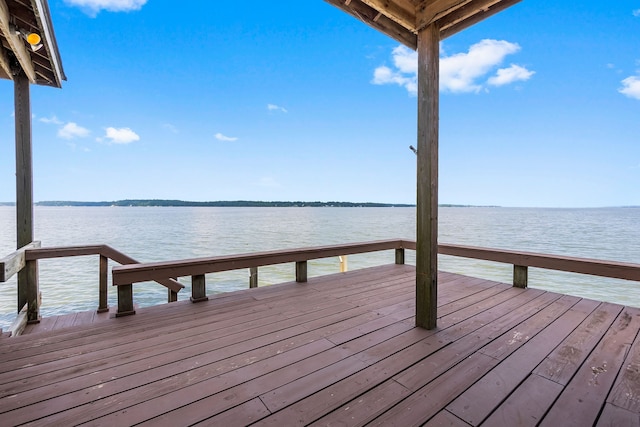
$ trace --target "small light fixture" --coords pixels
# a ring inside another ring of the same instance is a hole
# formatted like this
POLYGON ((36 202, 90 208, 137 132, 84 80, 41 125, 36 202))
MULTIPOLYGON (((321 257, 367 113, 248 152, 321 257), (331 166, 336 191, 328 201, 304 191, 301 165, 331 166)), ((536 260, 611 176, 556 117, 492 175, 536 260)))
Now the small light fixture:
POLYGON ((26 33, 25 39, 29 44, 33 52, 37 51, 43 47, 41 36, 39 34, 32 32, 28 32, 30 33, 26 33))
POLYGON ((41 41, 41 37, 36 33, 29 33, 28 35, 27 33, 26 39, 29 44, 33 46, 39 45, 41 41))
POLYGON ((16 34, 21 35, 29 44, 31 48, 34 52, 39 50, 43 46, 41 36, 34 32, 29 32, 23 29, 16 28, 16 34))

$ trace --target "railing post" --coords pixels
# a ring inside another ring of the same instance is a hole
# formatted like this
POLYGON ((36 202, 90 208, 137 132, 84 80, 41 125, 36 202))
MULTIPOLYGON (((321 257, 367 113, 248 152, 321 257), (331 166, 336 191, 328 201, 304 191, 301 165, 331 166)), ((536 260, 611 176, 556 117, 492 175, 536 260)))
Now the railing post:
POLYGON ((251 288, 257 288, 258 286, 258 267, 250 267, 250 271, 249 286, 251 288))
POLYGON ((523 289, 528 287, 528 266, 524 266, 514 265, 513 276, 513 287, 523 288, 523 289))
POLYGON ((107 284, 108 280, 108 259, 105 255, 100 255, 99 264, 99 306, 97 312, 101 313, 109 311, 108 302, 108 288, 107 284))
POLYGON ((38 260, 33 260, 31 261, 27 261, 24 270, 27 286, 27 296, 28 300, 27 319, 27 323, 38 323, 40 320, 39 310, 40 302, 39 281, 38 268, 38 260))
POLYGON ((296 282, 300 283, 307 282, 307 261, 297 261, 296 264, 296 282))
POLYGON ((206 282, 205 275, 204 274, 200 275, 192 275, 192 292, 191 301, 195 303, 196 302, 207 301, 208 299, 206 292, 206 282))
POLYGON ((117 292, 118 296, 118 309, 115 317, 120 317, 135 314, 135 311, 133 301, 133 288, 132 284, 125 284, 117 286, 118 290, 117 292))
POLYGON ((405 249, 403 248, 399 248, 395 249, 395 264, 402 265, 400 264, 405 264, 405 249))
MULTIPOLYGON (((179 301, 178 300, 178 292, 173 290, 169 288, 167 289, 168 293, 168 300, 167 298, 168 303, 175 302, 179 301)), ((170 279, 172 279, 177 281, 177 279, 178 278, 174 277, 170 279)))

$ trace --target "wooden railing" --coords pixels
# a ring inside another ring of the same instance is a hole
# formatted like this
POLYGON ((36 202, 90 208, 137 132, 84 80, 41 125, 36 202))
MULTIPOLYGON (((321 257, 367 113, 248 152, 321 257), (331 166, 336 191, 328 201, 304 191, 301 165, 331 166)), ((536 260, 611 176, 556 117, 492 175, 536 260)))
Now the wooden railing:
POLYGON ((118 311, 121 315, 132 314, 133 310, 132 284, 152 280, 159 280, 169 277, 179 277, 192 276, 192 292, 191 301, 196 302, 207 300, 205 274, 211 273, 249 268, 251 272, 250 279, 250 287, 256 287, 258 279, 258 267, 287 263, 295 263, 295 276, 297 282, 307 282, 307 261, 317 259, 380 251, 389 250, 396 250, 396 263, 404 263, 404 241, 395 239, 370 242, 282 250, 242 254, 238 255, 210 257, 114 267, 112 271, 113 285, 118 287, 118 311))
MULTIPOLYGON (((40 242, 33 242, 0 260, 0 282, 5 282, 25 268, 31 263, 35 265, 36 276, 30 279, 29 288, 36 288, 29 293, 34 292, 38 295, 37 286, 38 281, 37 272, 37 261, 44 259, 74 257, 78 256, 99 255, 99 297, 98 312, 104 312, 109 310, 108 303, 108 263, 109 259, 123 265, 134 264, 139 262, 107 245, 56 247, 41 248, 40 242)), ((177 293, 185 286, 171 278, 164 278, 155 281, 168 289, 168 302, 177 301, 177 293)), ((26 317, 30 321, 36 320, 39 309, 39 304, 37 299, 33 302, 29 297, 27 313, 36 313, 26 317)), ((24 311, 19 307, 19 312, 24 311)))
MULTIPOLYGON (((207 300, 205 274, 246 268, 250 269, 250 287, 256 287, 258 282, 258 267, 268 265, 295 262, 296 282, 307 282, 307 260, 395 249, 395 264, 405 264, 405 249, 416 250, 416 241, 398 239, 359 243, 305 248, 192 259, 122 266, 113 268, 113 285, 118 287, 119 291, 118 312, 126 313, 133 310, 132 283, 161 279, 169 277, 192 276, 192 293, 191 300, 195 302, 207 300)), ((528 285, 528 267, 533 267, 613 278, 640 281, 640 264, 627 263, 524 252, 445 244, 438 245, 439 254, 510 264, 514 265, 513 286, 524 288, 528 285)))
POLYGON ((6 282, 13 276, 22 270, 26 265, 27 260, 26 257, 26 251, 39 248, 41 247, 41 241, 36 241, 25 246, 12 253, 4 258, 0 259, 0 282, 6 282))
MULTIPOLYGON (((41 248, 39 242, 35 242, 0 260, 0 282, 5 281, 28 265, 42 259, 90 255, 100 255, 99 311, 107 311, 107 288, 108 258, 122 265, 112 268, 113 285, 118 289, 118 316, 134 314, 133 293, 133 283, 156 281, 169 289, 169 302, 177 300, 177 294, 184 286, 174 279, 191 276, 192 284, 191 301, 196 302, 207 300, 205 274, 249 268, 250 272, 249 287, 258 287, 258 268, 263 266, 295 262, 295 281, 307 282, 307 261, 317 259, 389 250, 395 250, 395 264, 405 264, 405 249, 416 250, 416 241, 396 239, 370 242, 292 249, 151 263, 142 264, 107 245, 41 248)), ((518 287, 528 287, 528 267, 533 267, 613 278, 640 281, 640 264, 542 254, 536 253, 444 244, 438 246, 439 254, 504 263, 514 265, 513 284, 518 287)))
POLYGON ((0 260, 0 283, 5 282, 15 275, 20 273, 23 276, 19 279, 27 286, 19 286, 17 292, 17 317, 9 331, 11 335, 19 335, 26 325, 28 321, 37 321, 39 317, 40 294, 38 288, 38 274, 36 261, 27 261, 26 254, 27 250, 39 248, 42 242, 36 241, 26 245, 0 260))
POLYGON ((528 283, 528 267, 536 267, 544 269, 577 273, 603 277, 640 281, 640 264, 562 256, 519 251, 492 249, 468 246, 441 244, 438 248, 438 254, 512 264, 514 268, 513 283, 515 287, 526 287, 528 283))

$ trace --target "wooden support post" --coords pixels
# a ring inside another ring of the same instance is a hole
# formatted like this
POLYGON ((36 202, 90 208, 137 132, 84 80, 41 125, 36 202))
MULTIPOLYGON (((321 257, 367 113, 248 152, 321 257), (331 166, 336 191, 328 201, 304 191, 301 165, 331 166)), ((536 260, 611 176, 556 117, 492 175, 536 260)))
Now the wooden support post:
POLYGON ((108 302, 108 288, 107 284, 108 280, 108 259, 105 255, 100 255, 99 260, 99 306, 97 312, 101 313, 109 311, 108 302))
POLYGON ((39 290, 39 283, 38 260, 33 260, 31 261, 27 261, 23 272, 25 272, 26 280, 28 287, 27 293, 28 299, 27 308, 27 322, 31 324, 40 322, 39 308, 41 304, 41 294, 39 290))
POLYGON ((257 288, 258 286, 258 267, 250 267, 250 271, 249 286, 251 288, 257 288))
POLYGON ((206 292, 206 282, 205 275, 193 275, 192 278, 192 292, 191 301, 195 303, 196 302, 207 301, 208 299, 206 292))
POLYGON ((115 317, 120 317, 135 314, 133 299, 133 284, 126 284, 124 285, 120 285, 117 287, 118 303, 118 309, 115 317))
POLYGON ((524 266, 514 265, 513 276, 513 286, 524 289, 528 287, 528 266, 524 266))
POLYGON ((395 250, 395 264, 396 264, 400 265, 405 264, 405 249, 403 248, 399 248, 395 250))
MULTIPOLYGON (((17 237, 17 249, 31 243, 34 236, 32 153, 30 93, 29 80, 25 73, 21 72, 14 76, 14 103, 15 125, 16 175, 16 215, 17 237)), ((28 304, 27 315, 27 320, 31 322, 38 321, 39 317, 39 310, 38 297, 39 291, 37 261, 30 261, 18 275, 18 292, 17 311, 21 310, 24 304, 28 304)))
POLYGON ((300 261, 296 262, 296 282, 300 283, 307 282, 307 261, 300 261))
POLYGON ((431 329, 436 328, 437 310, 437 290, 438 200, 438 141, 439 119, 439 31, 437 23, 433 23, 418 32, 418 114, 417 169, 417 231, 416 254, 416 326, 431 329))

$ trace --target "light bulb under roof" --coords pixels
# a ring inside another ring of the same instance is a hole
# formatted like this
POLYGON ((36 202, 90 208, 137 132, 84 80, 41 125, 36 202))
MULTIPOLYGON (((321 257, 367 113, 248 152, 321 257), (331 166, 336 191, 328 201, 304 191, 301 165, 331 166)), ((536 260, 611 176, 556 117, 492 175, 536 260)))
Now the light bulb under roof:
POLYGON ((26 39, 29 44, 33 46, 39 45, 41 41, 41 37, 36 33, 35 33, 32 32, 27 34, 26 39))

